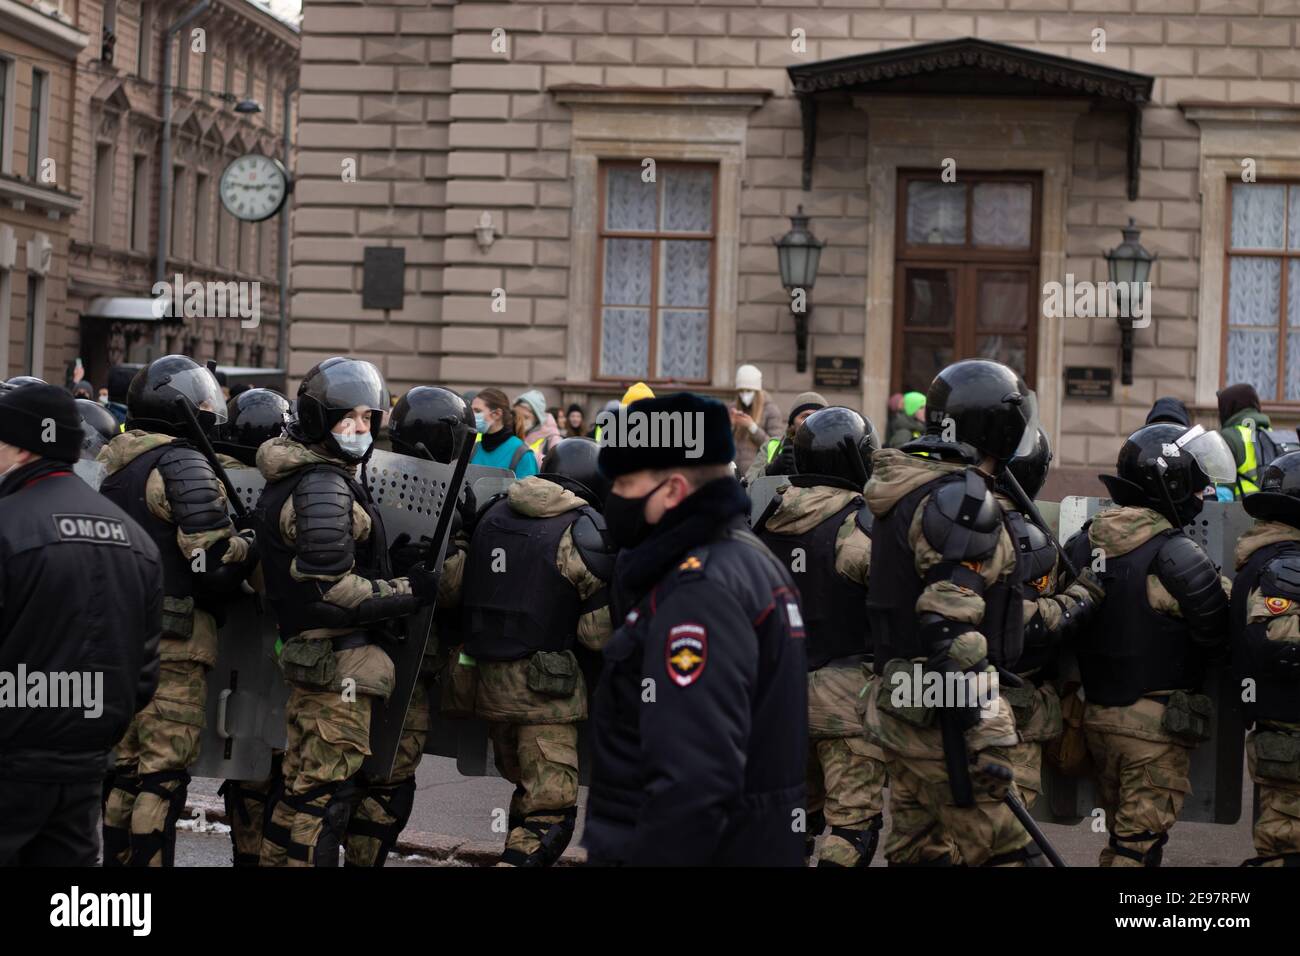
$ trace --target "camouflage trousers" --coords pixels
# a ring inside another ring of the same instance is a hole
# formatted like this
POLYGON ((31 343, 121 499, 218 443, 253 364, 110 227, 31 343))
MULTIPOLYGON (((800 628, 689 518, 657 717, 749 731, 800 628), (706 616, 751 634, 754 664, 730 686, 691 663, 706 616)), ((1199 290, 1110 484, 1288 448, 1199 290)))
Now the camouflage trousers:
POLYGON ((1015 784, 1025 808, 1031 808, 1035 805, 1042 790, 1042 743, 1038 741, 1021 742, 1006 751, 1013 770, 1015 784))
POLYGON ((134 717, 121 741, 116 745, 116 765, 103 810, 104 865, 173 866, 176 823, 183 811, 190 777, 187 769, 198 758, 205 713, 207 667, 198 661, 162 661, 159 683, 153 699, 134 717))
POLYGON ((1042 791, 1042 766, 1043 744, 1060 736, 1063 729, 1060 697, 1055 687, 1049 683, 1037 685, 1027 678, 1025 688, 1016 692, 1004 692, 1012 704, 1020 743, 1008 749, 1007 754, 1013 770, 1016 787, 1026 808, 1033 808, 1042 791))
POLYGON ((429 692, 427 680, 423 677, 415 683, 410 705, 406 715, 392 772, 387 780, 366 783, 348 823, 345 860, 347 867, 382 867, 387 856, 410 817, 415 793, 415 774, 422 758, 430 727, 429 692))
POLYGON ((558 859, 571 838, 575 823, 578 788, 578 725, 574 723, 536 724, 489 722, 489 731, 496 767, 503 777, 516 785, 509 807, 508 832, 501 865, 548 865, 558 859))
POLYGON ((1087 746, 1095 767, 1098 796, 1107 821, 1111 841, 1100 853, 1100 866, 1105 867, 1159 866, 1162 849, 1191 789, 1188 776, 1191 748, 1169 739, 1147 739, 1115 732, 1113 720, 1108 720, 1105 728, 1098 726, 1092 716, 1099 711, 1122 712, 1138 708, 1149 709, 1153 701, 1140 701, 1128 708, 1088 708, 1084 725, 1087 746))
POLYGON ((369 751, 372 698, 368 694, 345 695, 334 689, 326 689, 290 682, 290 693, 286 707, 287 743, 283 761, 283 790, 267 824, 261 850, 261 866, 337 866, 339 851, 356 796, 355 780, 369 751))
POLYGON ((890 834, 885 844, 885 855, 890 865, 1024 865, 1015 855, 1030 843, 1031 839, 1009 808, 987 793, 976 793, 974 806, 962 807, 955 805, 944 760, 902 756, 885 747, 884 753, 889 779, 890 834), (1011 857, 1007 863, 998 858, 1011 857))
POLYGON ((869 864, 883 823, 883 789, 886 777, 883 752, 862 736, 862 700, 873 687, 874 675, 857 665, 844 666, 833 663, 808 673, 809 723, 809 755, 806 776, 808 825, 805 856, 811 860, 815 839, 828 824, 831 832, 823 839, 818 855, 819 865, 851 867, 869 864))
POLYGON ((263 838, 266 808, 274 802, 282 777, 283 751, 272 751, 271 773, 267 778, 256 781, 226 780, 218 792, 225 800, 228 823, 230 827, 234 866, 259 866, 263 838))
POLYGON ((1253 828, 1253 841, 1258 856, 1252 863, 1264 866, 1300 866, 1300 764, 1292 761, 1289 766, 1270 768, 1270 774, 1261 773, 1257 744, 1260 729, 1251 732, 1247 740, 1247 755, 1249 772, 1258 789, 1259 813, 1253 828), (1281 779, 1272 772, 1284 772, 1297 779, 1281 779))

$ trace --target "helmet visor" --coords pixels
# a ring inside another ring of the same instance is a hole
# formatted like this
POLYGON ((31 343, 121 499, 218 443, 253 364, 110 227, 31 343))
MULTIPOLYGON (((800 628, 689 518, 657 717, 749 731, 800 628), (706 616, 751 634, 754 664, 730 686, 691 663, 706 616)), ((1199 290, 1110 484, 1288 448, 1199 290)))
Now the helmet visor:
POLYGON ((1232 483, 1236 478, 1236 463, 1229 447, 1218 431, 1206 431, 1203 426, 1198 424, 1186 432, 1172 444, 1176 452, 1163 451, 1166 456, 1177 453, 1190 453, 1204 474, 1213 482, 1223 484, 1232 483))
POLYGON ((198 411, 213 413, 216 423, 224 423, 227 419, 227 406, 219 385, 214 376, 204 367, 188 369, 172 374, 166 384, 190 400, 198 411))
POLYGON ((1040 424, 1037 397, 1033 390, 1026 389, 1022 396, 1022 400, 1019 408, 1025 420, 1025 427, 1012 457, 1023 457, 1032 453, 1037 443, 1040 424))
POLYGON ((361 361, 347 361, 322 370, 324 389, 320 400, 328 410, 341 411, 363 408, 373 411, 387 412, 389 408, 387 389, 381 375, 372 364, 361 361))

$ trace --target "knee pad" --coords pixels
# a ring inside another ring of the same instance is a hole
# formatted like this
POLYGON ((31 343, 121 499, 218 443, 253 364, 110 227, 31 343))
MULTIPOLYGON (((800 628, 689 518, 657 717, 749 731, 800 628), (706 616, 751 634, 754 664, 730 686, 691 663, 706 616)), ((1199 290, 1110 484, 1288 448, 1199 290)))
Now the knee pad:
POLYGON ((1019 862, 1028 867, 1041 867, 1050 865, 1037 845, 1032 842, 1016 850, 990 857, 981 866, 986 867, 997 867, 1019 862))
POLYGON ((1167 832, 1158 834, 1151 831, 1145 831, 1141 833, 1126 837, 1119 837, 1113 834, 1109 838, 1109 846, 1115 854, 1137 861, 1144 867, 1156 868, 1161 865, 1163 854, 1163 848, 1169 838, 1167 832), (1156 841, 1143 853, 1122 844, 1129 843, 1145 842, 1151 840, 1156 841))
POLYGON ((416 780, 412 777, 393 785, 371 786, 366 789, 362 798, 375 801, 393 821, 386 823, 356 818, 355 813, 347 825, 347 834, 373 838, 379 841, 379 847, 374 866, 382 867, 408 821, 412 812, 416 786, 416 780))
POLYGON ((144 835, 132 834, 130 866, 147 867, 154 854, 161 850, 163 867, 173 867, 174 860, 176 823, 184 809, 190 776, 187 770, 170 770, 140 775, 138 793, 152 793, 167 802, 168 807, 162 832, 156 830, 144 835), (177 784, 173 789, 163 785, 176 780, 177 784))
MULTIPOLYGON (((852 845, 859 855, 859 860, 853 867, 858 868, 869 867, 877 848, 881 831, 883 827, 883 814, 877 814, 870 818, 866 827, 858 828, 850 828, 832 825, 831 834, 840 838, 852 845)), ((821 858, 818 862, 819 867, 838 867, 839 864, 821 858)))
POLYGON ((115 790, 120 790, 134 799, 140 793, 140 782, 139 777, 116 773, 105 777, 103 792, 101 833, 103 846, 103 867, 114 868, 125 866, 129 861, 131 841, 129 823, 127 827, 112 826, 108 824, 107 806, 110 795, 115 790))
POLYGON ((503 852, 502 862, 519 867, 549 867, 559 859, 571 841, 576 826, 576 807, 569 807, 559 811, 547 811, 526 815, 521 826, 538 837, 540 846, 531 853, 526 854, 516 849, 508 848, 503 852), (554 822, 535 819, 544 816, 552 816, 561 812, 561 820, 554 822))
POLYGON ((300 795, 281 793, 279 799, 295 812, 321 817, 322 827, 314 847, 294 842, 290 828, 275 826, 265 827, 266 836, 279 845, 284 847, 289 858, 305 862, 311 859, 315 867, 337 867, 339 850, 359 791, 354 782, 341 783, 332 782, 320 785, 300 795), (315 805, 315 800, 327 795, 327 802, 323 807, 315 805))

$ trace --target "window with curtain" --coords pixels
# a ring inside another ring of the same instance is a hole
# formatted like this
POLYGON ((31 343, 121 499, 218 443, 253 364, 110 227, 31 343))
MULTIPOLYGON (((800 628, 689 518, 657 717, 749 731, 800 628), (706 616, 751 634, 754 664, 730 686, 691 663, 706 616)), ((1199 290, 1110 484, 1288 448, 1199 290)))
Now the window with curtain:
POLYGON ((1015 368, 1033 385, 1039 296, 1038 277, 1039 244, 1037 228, 1040 180, 1029 174, 961 172, 954 183, 941 182, 932 171, 899 174, 898 218, 892 384, 893 391, 926 390, 935 374, 950 362, 968 358, 989 358, 1015 368))
POLYGON ((1224 342, 1221 384, 1250 383, 1264 402, 1300 402, 1300 183, 1261 182, 1233 184, 1230 193, 1229 236, 1226 252, 1224 310, 1224 342))
POLYGON ((598 306, 595 367, 599 378, 696 381, 708 381, 712 315, 717 166, 697 164, 657 164, 654 181, 646 183, 640 163, 608 162, 600 166, 598 306))

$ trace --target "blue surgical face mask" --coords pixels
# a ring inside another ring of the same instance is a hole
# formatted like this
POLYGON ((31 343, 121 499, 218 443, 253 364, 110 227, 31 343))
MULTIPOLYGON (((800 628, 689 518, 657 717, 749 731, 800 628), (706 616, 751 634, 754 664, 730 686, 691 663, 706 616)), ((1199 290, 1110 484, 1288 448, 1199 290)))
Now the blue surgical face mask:
POLYGON ((488 428, 488 422, 484 413, 478 412, 480 413, 475 413, 475 421, 476 431, 480 434, 486 433, 488 428))
POLYGON ((367 432, 362 434, 336 434, 334 438, 339 447, 349 456, 358 460, 364 458, 372 443, 372 435, 367 432))

